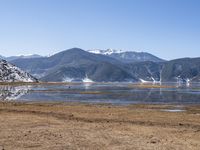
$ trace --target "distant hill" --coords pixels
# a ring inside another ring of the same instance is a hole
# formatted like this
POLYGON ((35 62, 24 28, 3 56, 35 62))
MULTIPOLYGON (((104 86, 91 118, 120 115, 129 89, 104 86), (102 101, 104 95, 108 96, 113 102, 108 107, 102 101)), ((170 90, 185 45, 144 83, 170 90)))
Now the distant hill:
POLYGON ((178 59, 166 62, 163 66, 162 73, 163 82, 164 81, 179 81, 186 82, 187 80, 194 81, 200 81, 200 58, 181 58, 183 59, 178 59))
POLYGON ((132 75, 134 76, 141 81, 149 81, 156 82, 160 81, 165 82, 182 82, 180 83, 187 82, 191 82, 189 81, 196 82, 200 82, 200 58, 181 58, 183 59, 179 59, 163 62, 143 62, 133 63, 126 66, 132 75))
POLYGON ((17 59, 31 58, 42 58, 43 56, 35 54, 31 54, 33 55, 24 55, 16 56, 4 57, 4 59, 8 60, 6 61, 11 61, 17 59))
POLYGON ((30 58, 42 58, 43 56, 37 54, 33 54, 31 55, 23 55, 15 56, 11 56, 7 57, 0 55, 0 59, 5 59, 3 60, 11 61, 17 59, 30 58))

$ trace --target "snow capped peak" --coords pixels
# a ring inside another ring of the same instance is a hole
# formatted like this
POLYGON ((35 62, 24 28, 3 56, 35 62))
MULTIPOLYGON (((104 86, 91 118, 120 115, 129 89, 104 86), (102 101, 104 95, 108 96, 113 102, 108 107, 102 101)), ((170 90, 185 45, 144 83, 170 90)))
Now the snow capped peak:
POLYGON ((19 56, 24 57, 37 56, 41 56, 37 54, 17 54, 19 55, 14 55, 19 57, 21 57, 19 56))
POLYGON ((113 53, 120 53, 125 52, 123 50, 109 49, 104 50, 98 49, 91 49, 93 50, 88 50, 88 52, 98 54, 107 55, 111 55, 113 53))
POLYGON ((88 50, 88 52, 98 54, 106 55, 116 59, 127 63, 128 62, 150 61, 155 62, 163 62, 164 60, 159 58, 156 56, 146 52, 142 52, 129 50, 124 50, 110 49, 102 50, 98 49, 94 49, 92 50, 88 50))

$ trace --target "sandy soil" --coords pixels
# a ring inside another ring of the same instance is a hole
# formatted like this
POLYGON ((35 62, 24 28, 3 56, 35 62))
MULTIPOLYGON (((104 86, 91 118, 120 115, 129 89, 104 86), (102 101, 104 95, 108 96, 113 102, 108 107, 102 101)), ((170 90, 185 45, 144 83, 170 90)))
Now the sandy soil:
POLYGON ((38 150, 42 149, 55 150, 78 149, 99 149, 101 150, 106 149, 110 150, 115 149, 157 150, 200 150, 200 106, 189 106, 181 108, 187 110, 184 112, 166 112, 160 110, 174 108, 174 106, 162 105, 144 105, 122 106, 78 104, 64 103, 32 103, 0 103, 0 149, 11 150, 21 150, 25 149, 38 150))

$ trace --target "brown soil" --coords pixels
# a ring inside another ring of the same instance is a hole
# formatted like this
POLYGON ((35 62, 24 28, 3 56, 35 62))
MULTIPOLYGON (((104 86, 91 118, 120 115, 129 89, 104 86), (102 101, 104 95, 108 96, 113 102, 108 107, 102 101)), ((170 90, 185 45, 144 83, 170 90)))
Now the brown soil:
POLYGON ((184 106, 185 112, 165 112, 160 110, 173 108, 175 106, 161 105, 144 105, 122 106, 100 105, 96 105, 65 103, 0 103, 0 149, 11 150, 21 150, 25 149, 38 150, 44 149, 53 150, 78 149, 109 149, 107 150, 117 149, 156 150, 200 150, 200 106, 184 106))

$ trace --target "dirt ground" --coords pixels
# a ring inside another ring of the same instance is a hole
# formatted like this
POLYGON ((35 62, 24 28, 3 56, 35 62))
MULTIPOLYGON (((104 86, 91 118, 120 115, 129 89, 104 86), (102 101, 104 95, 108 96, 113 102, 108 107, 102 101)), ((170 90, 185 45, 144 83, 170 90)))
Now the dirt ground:
POLYGON ((200 150, 200 106, 184 106, 179 108, 187 110, 183 112, 166 112, 161 110, 174 108, 176 106, 162 105, 141 105, 123 106, 101 105, 84 104, 62 103, 11 103, 0 102, 0 149, 9 150, 21 150, 25 149, 38 150, 46 149, 50 150, 83 149, 89 149, 94 150, 98 149, 103 150, 127 149, 144 150, 200 150))

